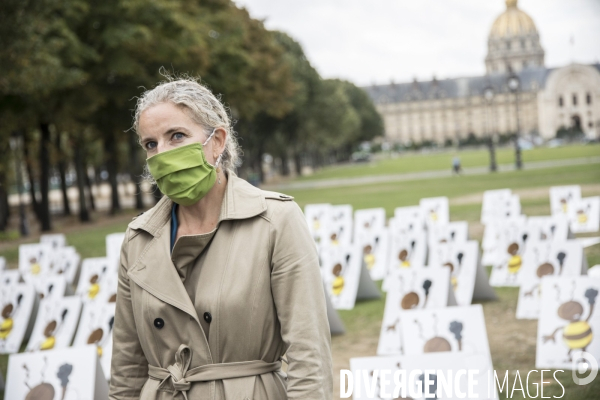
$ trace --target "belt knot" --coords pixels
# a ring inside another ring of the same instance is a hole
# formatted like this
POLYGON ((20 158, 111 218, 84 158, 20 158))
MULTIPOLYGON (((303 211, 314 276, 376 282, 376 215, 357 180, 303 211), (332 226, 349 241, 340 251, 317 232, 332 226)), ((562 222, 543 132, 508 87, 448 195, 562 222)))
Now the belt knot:
POLYGON ((181 344, 176 353, 175 358, 175 364, 168 366, 167 369, 169 373, 160 383, 158 387, 159 389, 165 385, 170 378, 175 391, 174 395, 180 392, 186 400, 188 400, 187 395, 187 391, 191 388, 191 383, 186 380, 186 375, 190 366, 192 357, 192 351, 187 345, 181 344))

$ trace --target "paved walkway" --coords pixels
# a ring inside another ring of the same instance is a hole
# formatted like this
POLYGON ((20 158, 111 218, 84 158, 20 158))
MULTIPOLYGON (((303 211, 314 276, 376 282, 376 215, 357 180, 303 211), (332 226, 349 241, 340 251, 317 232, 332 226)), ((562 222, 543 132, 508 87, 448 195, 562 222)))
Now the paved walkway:
MULTIPOLYGON (((378 183, 385 183, 418 180, 433 179, 453 176, 449 168, 446 170, 438 170, 417 172, 400 174, 380 175, 363 176, 348 178, 325 179, 317 180, 301 181, 271 185, 264 185, 260 187, 265 190, 284 191, 291 190, 312 189, 353 186, 378 183)), ((524 163, 524 170, 532 170, 600 163, 600 157, 590 157, 570 159, 532 162, 524 163)), ((481 166, 479 167, 472 167, 463 169, 463 175, 483 175, 489 173, 489 166, 481 166)), ((504 164, 499 166, 499 172, 506 172, 516 170, 514 164, 504 164)))

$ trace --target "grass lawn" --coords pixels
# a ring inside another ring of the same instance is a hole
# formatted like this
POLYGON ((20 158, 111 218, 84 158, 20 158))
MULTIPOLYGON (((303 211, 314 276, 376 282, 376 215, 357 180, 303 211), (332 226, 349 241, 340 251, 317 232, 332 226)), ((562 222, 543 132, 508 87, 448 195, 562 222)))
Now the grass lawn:
MULTIPOLYGON (((521 195, 523 212, 528 215, 548 215, 550 211, 548 188, 553 185, 576 184, 582 185, 584 196, 600 195, 600 163, 568 167, 473 176, 462 176, 449 178, 324 189, 313 189, 289 191, 301 206, 312 203, 352 204, 354 208, 384 207, 390 217, 395 207, 416 205, 420 198, 446 195, 450 198, 452 220, 469 220, 471 238, 480 240, 483 230, 479 222, 481 208, 480 195, 485 189, 510 188, 521 195)), ((499 301, 483 303, 489 342, 495 369, 500 373, 508 369, 512 375, 518 370, 523 377, 535 366, 535 353, 537 321, 516 320, 515 314, 518 289, 511 288, 496 289, 499 301)), ((350 357, 375 356, 385 301, 383 297, 374 301, 358 302, 353 310, 339 312, 346 326, 347 334, 332 338, 334 362, 334 399, 339 395, 339 368, 348 369, 350 357)), ((100 226, 88 225, 67 234, 68 243, 75 246, 83 257, 103 256, 105 251, 104 239, 106 234, 125 230, 128 221, 122 220, 112 223, 105 223, 100 226)), ((566 389, 565 399, 600 399, 600 377, 590 385, 579 387, 572 382, 570 370, 558 375, 566 389)), ((574 157, 600 155, 600 146, 573 146, 561 149, 547 149, 548 154, 536 150, 526 153, 527 157, 535 155, 541 159, 560 158, 560 150, 574 157)), ((13 245, 3 245, 0 255, 4 255, 12 266, 16 266, 17 256, 17 243, 13 245)), ((427 166, 447 168, 452 154, 430 156, 427 166), (447 157, 440 161, 437 157, 447 157)), ((590 265, 600 264, 600 244, 585 250, 590 265)), ((463 163, 471 157, 474 164, 479 157, 486 164, 485 153, 477 152, 462 152, 463 163)), ((556 384, 545 387, 544 396, 559 396, 563 390, 556 384)), ((8 356, 0 356, 0 369, 5 373, 8 356)), ((398 160, 389 160, 381 163, 401 162, 398 160)), ((533 395, 535 387, 530 385, 533 395)), ((511 155, 502 153, 505 158, 511 155)), ((410 156, 414 160, 419 156, 410 156)))
MULTIPOLYGON (((396 174, 412 172, 440 170, 450 170, 452 163, 452 159, 456 156, 460 157, 461 163, 463 168, 483 166, 489 165, 489 153, 486 149, 464 150, 457 151, 449 149, 433 153, 403 153, 395 158, 385 158, 365 164, 354 164, 328 167, 317 171, 311 175, 299 179, 302 180, 311 180, 337 178, 349 178, 363 176, 396 174)), ((529 162, 600 156, 600 144, 591 144, 587 145, 575 145, 556 148, 539 148, 523 151, 522 155, 524 164, 529 162)), ((514 149, 510 147, 504 147, 497 150, 497 164, 514 164, 514 149)))

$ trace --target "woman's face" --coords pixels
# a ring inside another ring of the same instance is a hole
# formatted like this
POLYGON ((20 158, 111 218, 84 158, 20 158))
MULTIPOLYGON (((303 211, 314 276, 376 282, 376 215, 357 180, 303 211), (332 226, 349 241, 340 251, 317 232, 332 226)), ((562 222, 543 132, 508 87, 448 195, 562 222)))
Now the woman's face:
MULTIPOLYGON (((208 136, 204 129, 194 121, 184 112, 183 107, 170 103, 162 103, 151 107, 146 110, 141 114, 139 124, 139 132, 141 145, 146 150, 148 158, 165 151, 173 149, 177 147, 194 143, 204 143, 208 136)), ((223 152, 226 138, 226 132, 223 128, 218 128, 210 141, 203 148, 207 161, 214 166, 217 156, 223 152)))

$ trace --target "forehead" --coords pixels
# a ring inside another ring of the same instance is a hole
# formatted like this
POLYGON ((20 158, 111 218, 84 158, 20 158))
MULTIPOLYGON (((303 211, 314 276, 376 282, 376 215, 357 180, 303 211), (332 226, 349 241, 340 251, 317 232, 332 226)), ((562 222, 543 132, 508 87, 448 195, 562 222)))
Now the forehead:
POLYGON ((176 105, 172 103, 161 103, 150 107, 141 113, 139 121, 139 133, 141 136, 145 135, 160 134, 176 126, 186 128, 190 130, 196 130, 200 128, 185 111, 185 107, 176 105))

